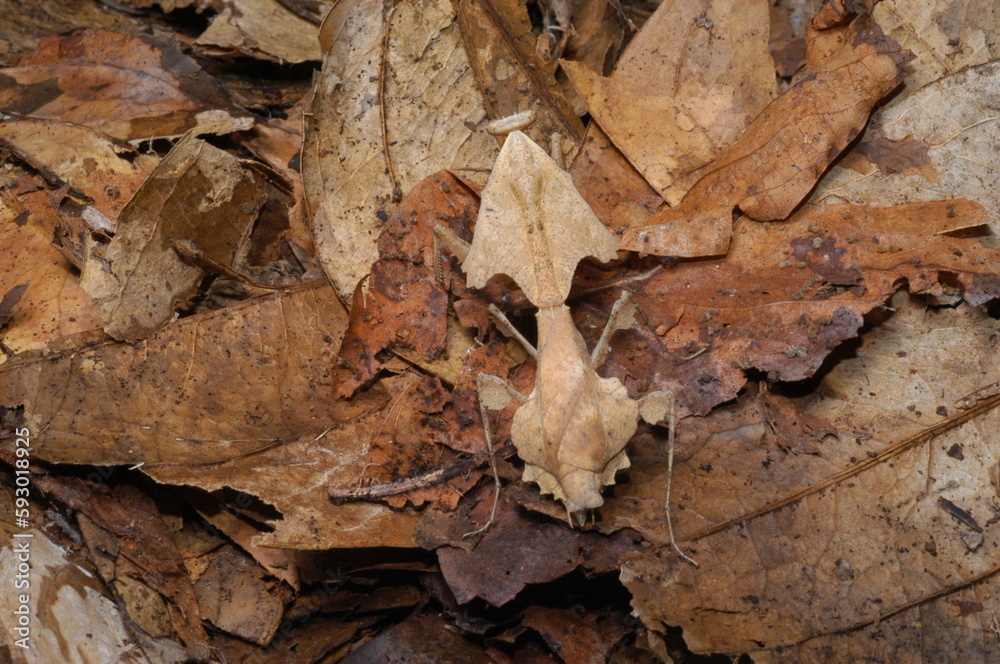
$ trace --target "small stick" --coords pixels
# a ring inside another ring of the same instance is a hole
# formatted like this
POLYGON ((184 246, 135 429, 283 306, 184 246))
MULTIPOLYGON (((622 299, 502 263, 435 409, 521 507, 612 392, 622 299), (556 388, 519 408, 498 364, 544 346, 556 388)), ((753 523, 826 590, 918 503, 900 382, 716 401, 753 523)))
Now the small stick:
POLYGON ((456 464, 419 475, 373 486, 362 486, 346 489, 332 488, 327 492, 334 501, 356 499, 377 499, 400 494, 434 485, 470 471, 479 465, 479 461, 473 457, 456 464))

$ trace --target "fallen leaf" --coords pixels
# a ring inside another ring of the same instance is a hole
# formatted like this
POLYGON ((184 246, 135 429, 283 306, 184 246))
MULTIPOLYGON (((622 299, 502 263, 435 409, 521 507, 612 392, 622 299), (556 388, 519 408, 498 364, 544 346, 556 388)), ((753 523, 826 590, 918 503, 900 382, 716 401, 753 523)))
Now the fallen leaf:
POLYGON ((578 149, 583 132, 583 125, 568 103, 553 73, 554 63, 546 63, 535 48, 537 44, 526 6, 514 0, 457 0, 456 7, 461 34, 478 90, 490 118, 497 119, 533 109, 536 120, 524 131, 537 142, 548 140, 553 133, 559 133, 564 141, 563 155, 571 160, 578 149))
POLYGON ((81 26, 111 31, 128 29, 132 24, 125 16, 108 11, 101 6, 87 3, 49 3, 27 7, 21 0, 0 0, 0 15, 4 16, 4 29, 0 39, 0 66, 14 65, 20 55, 36 47, 40 39, 52 35, 66 33, 81 26))
POLYGON ((1000 15, 995 4, 989 0, 937 0, 916 4, 891 0, 883 0, 875 4, 871 11, 875 21, 904 48, 914 53, 916 59, 908 66, 905 81, 908 94, 928 84, 950 76, 970 67, 984 64, 1000 57, 1000 42, 995 38, 1000 24, 1000 15))
POLYGON ((497 151, 495 139, 484 131, 487 117, 460 41, 453 6, 446 0, 406 0, 396 5, 382 0, 354 0, 338 3, 324 23, 321 39, 326 54, 308 114, 303 141, 303 183, 311 214, 318 259, 343 299, 349 303, 357 285, 377 258, 377 238, 400 199, 424 178, 443 168, 488 170, 497 151))
POLYGON ((11 193, 6 191, 0 194, 0 246, 6 247, 7 257, 0 265, 0 292, 7 293, 19 285, 30 281, 31 286, 22 294, 14 316, 2 331, 3 348, 0 363, 20 352, 45 348, 64 336, 100 328, 104 322, 94 312, 90 297, 82 290, 69 262, 51 243, 51 227, 55 225, 56 211, 49 205, 40 206, 39 214, 48 216, 48 220, 41 221, 10 199, 11 193))
POLYGON ((194 580, 193 588, 203 618, 222 630, 261 645, 267 645, 272 639, 280 625, 284 611, 284 602, 275 592, 266 578, 267 572, 235 547, 226 544, 206 555, 207 568, 194 580))
POLYGON ((316 24, 294 14, 280 0, 225 0, 209 26, 197 39, 196 45, 209 46, 225 54, 237 54, 285 63, 298 63, 321 60, 322 56, 319 45, 319 29, 316 24))
MULTIPOLYGON (((450 547, 437 548, 437 555, 442 574, 459 603, 467 603, 477 596, 496 606, 502 606, 512 600, 527 584, 542 583, 558 578, 581 566, 599 573, 615 568, 624 556, 641 551, 643 547, 627 530, 608 538, 595 533, 569 529, 558 523, 542 522, 529 518, 510 496, 503 496, 499 503, 495 522, 471 551, 450 547)), ((483 523, 488 516, 491 500, 480 502, 483 523)))
MULTIPOLYGON (((134 487, 124 486, 112 491, 102 485, 74 478, 53 478, 35 477, 34 484, 84 516, 80 521, 81 531, 104 581, 112 586, 121 581, 145 586, 145 594, 158 593, 165 601, 163 619, 172 627, 163 634, 176 633, 191 652, 206 649, 208 637, 201 623, 201 614, 194 590, 172 536, 152 498, 134 487)), ((129 613, 141 614, 148 599, 140 597, 144 593, 140 590, 134 595, 136 602, 128 606, 129 613)))
MULTIPOLYGON (((946 600, 988 593, 1000 564, 993 547, 980 545, 995 529, 995 489, 989 478, 994 461, 983 436, 996 425, 995 397, 963 412, 954 408, 963 396, 1000 380, 998 370, 975 359, 992 348, 998 325, 990 316, 966 306, 929 310, 902 294, 892 301, 897 313, 862 339, 852 358, 843 359, 818 386, 823 398, 802 401, 802 414, 835 424, 838 433, 826 435, 814 454, 803 454, 767 443, 764 426, 733 426, 683 451, 674 479, 675 499, 685 509, 673 511, 679 537, 701 564, 700 569, 678 564, 665 550, 626 565, 622 577, 635 596, 634 605, 651 629, 662 622, 683 627, 686 643, 698 652, 751 653, 755 661, 821 662, 831 651, 879 653, 936 652, 926 639, 931 635, 949 644, 950 658, 978 662, 980 644, 993 638, 987 624, 956 620, 946 600), (983 534, 940 506, 942 497, 982 525, 983 534), (980 637, 966 640, 968 629, 981 630, 980 637), (949 349, 963 347, 961 357, 949 349)), ((662 495, 646 497, 651 510, 662 503, 662 495)))
MULTIPOLYGON (((718 404, 734 398, 747 380, 745 370, 753 368, 767 373, 770 380, 797 381, 811 377, 834 348, 857 334, 865 315, 881 305, 905 283, 912 293, 925 293, 949 300, 957 296, 979 305, 1000 294, 997 253, 973 239, 944 235, 988 221, 981 206, 960 199, 881 208, 848 205, 804 207, 783 223, 763 224, 744 219, 736 221, 729 256, 718 260, 686 261, 628 285, 649 317, 654 330, 662 326, 661 340, 669 352, 652 352, 657 343, 649 331, 634 327, 610 356, 602 375, 618 375, 633 394, 655 390, 674 391, 681 411, 705 414, 718 404)), ((611 289, 599 295, 596 306, 607 312, 618 294, 611 289)), ((581 329, 594 329, 589 325, 578 322, 581 329)))
MULTIPOLYGON (((383 365, 376 354, 393 344, 409 348, 427 358, 436 359, 445 348, 448 319, 448 293, 446 286, 455 267, 433 251, 438 242, 434 227, 443 221, 456 235, 468 235, 479 205, 477 194, 458 178, 445 171, 425 179, 406 196, 387 221, 378 241, 379 258, 371 268, 371 274, 355 288, 349 325, 339 355, 335 396, 348 396, 373 378, 383 365)), ((462 348, 455 354, 460 366, 462 348)))
POLYGON ((68 184, 85 205, 79 215, 90 229, 105 232, 114 230, 118 214, 156 165, 156 157, 139 154, 130 146, 82 125, 53 120, 24 117, 10 117, 0 124, 0 143, 42 174, 51 186, 58 187, 68 184))
POLYGON ((700 256, 723 254, 728 250, 732 232, 732 211, 738 206, 747 217, 760 221, 786 218, 809 192, 832 159, 860 132, 873 105, 898 84, 908 56, 865 15, 856 18, 840 49, 823 62, 821 69, 805 75, 767 106, 747 128, 739 140, 692 176, 697 180, 678 207, 662 210, 648 219, 645 225, 625 232, 621 247, 649 255, 700 256))
POLYGON ((30 284, 26 282, 9 288, 0 299, 0 328, 4 327, 10 321, 14 308, 18 303, 30 284))
POLYGON ((437 664, 445 661, 466 664, 495 664, 480 648, 452 631, 449 624, 439 616, 420 614, 415 614, 403 622, 387 629, 340 661, 344 664, 366 664, 370 662, 381 662, 387 664, 437 664))
POLYGON ((747 126, 776 94, 774 67, 767 49, 767 1, 714 0, 708 3, 691 1, 662 3, 627 47, 610 77, 603 77, 581 64, 563 60, 563 67, 584 99, 592 116, 616 146, 671 205, 677 205, 695 180, 690 177, 737 139, 747 126))
POLYGON ((107 246, 92 244, 82 270, 81 285, 94 300, 95 311, 105 319, 104 330, 114 338, 133 342, 150 335, 172 319, 177 308, 193 295, 204 274, 202 269, 184 262, 171 242, 182 240, 192 241, 211 261, 231 267, 243 251, 254 221, 268 200, 260 178, 236 158, 190 135, 177 143, 122 211, 115 236, 107 246))
POLYGON ((609 661, 612 648, 624 637, 627 629, 622 622, 611 620, 600 620, 599 616, 594 614, 582 614, 573 610, 539 606, 532 606, 526 611, 521 624, 538 632, 563 661, 584 664, 604 664, 609 661))
POLYGON ((128 141, 159 137, 177 137, 189 132, 222 134, 251 128, 253 121, 250 116, 234 109, 224 89, 192 60, 173 47, 151 37, 86 29, 42 39, 36 50, 21 57, 17 66, 0 69, 0 110, 36 118, 56 119, 86 126, 118 139, 128 141))
POLYGON ((988 211, 995 230, 1000 219, 1000 180, 997 176, 1000 160, 989 148, 999 129, 997 91, 1000 86, 1000 63, 992 62, 965 70, 929 85, 875 115, 862 141, 842 163, 834 167, 822 181, 813 198, 817 201, 842 202, 883 206, 914 201, 965 198, 979 202, 988 211))

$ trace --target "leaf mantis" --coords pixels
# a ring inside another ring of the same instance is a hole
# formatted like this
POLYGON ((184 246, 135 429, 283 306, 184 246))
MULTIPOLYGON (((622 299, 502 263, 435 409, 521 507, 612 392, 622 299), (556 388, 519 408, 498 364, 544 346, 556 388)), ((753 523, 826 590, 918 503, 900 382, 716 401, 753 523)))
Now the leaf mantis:
MULTIPOLYGON (((519 403, 511 430, 511 439, 525 465, 523 477, 564 504, 571 524, 574 517, 583 525, 587 512, 603 505, 602 487, 613 484, 616 472, 630 465, 624 448, 636 430, 638 416, 655 425, 673 410, 673 394, 658 391, 634 401, 618 378, 601 378, 595 370, 606 358, 612 333, 635 323, 638 307, 628 291, 616 301, 604 330, 592 353, 574 324, 566 302, 577 263, 589 255, 605 262, 617 257, 618 239, 602 224, 573 185, 571 178, 545 151, 518 130, 508 135, 484 190, 473 241, 466 249, 461 241, 438 229, 460 257, 470 286, 482 289, 493 275, 507 274, 537 308, 538 347, 534 348, 493 305, 490 310, 502 330, 518 339, 537 362, 535 385, 529 396, 521 393, 496 376, 480 373, 477 383, 491 461, 497 479, 486 410, 502 409, 513 400, 519 403)), ((669 461, 672 467, 673 420, 671 416, 669 461)), ((675 544, 671 526, 671 542, 683 558, 694 564, 675 544)), ((492 517, 477 533, 489 527, 492 517)))

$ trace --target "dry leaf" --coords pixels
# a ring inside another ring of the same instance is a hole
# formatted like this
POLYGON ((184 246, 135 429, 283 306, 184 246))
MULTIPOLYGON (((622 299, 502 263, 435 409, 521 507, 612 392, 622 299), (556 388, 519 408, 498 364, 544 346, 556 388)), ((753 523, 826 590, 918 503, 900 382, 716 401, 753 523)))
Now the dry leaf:
POLYGON ((665 210, 647 219, 646 225, 624 233, 621 247, 647 254, 682 256, 724 255, 730 244, 733 207, 739 207, 747 217, 760 221, 785 218, 808 194, 827 165, 862 130, 872 106, 898 83, 908 56, 865 15, 856 19, 840 50, 824 61, 820 69, 804 76, 762 111, 735 143, 693 176, 699 178, 678 207, 665 210))
MULTIPOLYGON (((813 455, 769 445, 763 426, 735 425, 687 449, 674 479, 675 499, 685 507, 674 513, 680 535, 696 553, 702 569, 679 565, 664 552, 627 565, 623 577, 635 596, 634 605, 651 628, 662 622, 683 626, 686 642, 697 652, 750 652, 757 662, 828 662, 829 652, 863 652, 888 662, 894 654, 924 651, 922 661, 939 650, 927 637, 947 641, 953 661, 980 661, 982 644, 993 640, 991 627, 977 620, 956 621, 939 601, 989 595, 1000 560, 989 542, 995 527, 996 489, 990 478, 996 460, 988 448, 988 433, 996 427, 995 399, 979 403, 987 412, 965 411, 977 418, 961 427, 949 426, 930 439, 920 434, 962 412, 954 407, 966 395, 1000 380, 1000 371, 978 359, 991 352, 999 327, 994 319, 970 308, 928 310, 900 296, 892 302, 898 312, 862 340, 853 357, 842 361, 826 376, 818 389, 825 398, 803 402, 803 414, 835 424, 838 434, 826 436, 813 455)), ((661 505, 662 495, 641 498, 633 512, 661 505)))
MULTIPOLYGON (((383 365, 376 354, 392 344, 410 348, 427 358, 437 358, 445 348, 448 316, 448 295, 445 285, 451 280, 452 264, 435 255, 434 248, 438 243, 434 227, 443 220, 451 231, 461 236, 468 234, 479 205, 477 194, 453 174, 442 172, 429 177, 415 187, 392 214, 379 238, 379 258, 368 277, 360 283, 354 293, 350 323, 339 355, 335 396, 348 396, 373 378, 383 365)), ((455 349, 458 362, 462 361, 460 349, 455 349)))
POLYGON ((905 81, 908 94, 928 84, 957 73, 963 69, 1000 58, 1000 41, 997 37, 1000 26, 1000 10, 992 0, 933 0, 928 2, 912 3, 895 0, 881 0, 872 7, 872 16, 879 25, 903 47, 913 52, 916 59, 908 66, 905 81))
POLYGON ((134 599, 134 603, 126 602, 130 615, 143 616, 153 621, 145 624, 166 623, 162 635, 153 632, 153 636, 177 635, 192 653, 206 649, 208 637, 201 622, 201 612, 181 556, 153 498, 135 487, 124 485, 111 491, 101 484, 73 478, 66 479, 39 477, 33 481, 44 491, 81 513, 80 528, 103 580, 113 587, 123 584, 126 596, 134 599), (155 605, 150 594, 163 596, 163 615, 155 617, 145 611, 149 604, 155 605))
POLYGON ((51 35, 67 33, 81 26, 111 31, 128 29, 134 24, 121 14, 110 12, 100 5, 88 3, 50 3, 26 5, 22 0, 0 0, 0 13, 4 18, 4 28, 0 38, 0 66, 14 65, 20 55, 36 47, 40 39, 51 35))
POLYGON ((377 238, 400 198, 425 177, 443 168, 489 168, 497 151, 495 139, 485 132, 486 116, 461 44, 453 8, 449 0, 406 0, 397 5, 379 0, 346 0, 338 4, 325 21, 321 39, 327 54, 317 82, 303 140, 303 181, 311 212, 318 259, 343 299, 349 302, 357 285, 377 258, 377 238))
POLYGON ((208 259, 225 266, 233 266, 246 249, 245 243, 255 219, 267 201, 264 186, 257 175, 233 156, 189 135, 175 146, 123 210, 115 236, 107 246, 93 245, 82 270, 81 285, 93 298, 95 309, 105 320, 104 330, 114 338, 132 342, 150 335, 172 319, 177 307, 193 295, 204 274, 201 268, 185 263, 174 249, 173 241, 192 241, 208 259))
POLYGON ((33 168, 39 171, 53 188, 69 185, 71 191, 82 199, 83 209, 73 211, 91 230, 113 231, 118 214, 156 165, 156 157, 140 154, 129 146, 82 125, 52 120, 23 117, 11 117, 0 123, 0 143, 33 168))
POLYGON ((15 201, 10 201, 11 192, 3 192, 0 196, 0 245, 6 248, 6 259, 0 263, 0 292, 6 293, 22 283, 32 284, 22 296, 7 325, 2 331, 2 351, 0 362, 5 361, 13 354, 47 347, 61 337, 100 328, 104 322, 94 313, 91 298, 82 290, 69 262, 51 243, 51 231, 45 228, 54 226, 56 213, 48 204, 40 206, 39 213, 50 218, 44 222, 35 215, 19 209, 15 201))
MULTIPOLYGON (((846 205, 802 208, 786 222, 765 225, 742 218, 735 225, 732 245, 726 259, 682 262, 630 287, 669 351, 663 354, 648 333, 636 327, 609 358, 604 375, 618 375, 633 394, 654 390, 675 391, 681 411, 705 414, 715 406, 735 397, 746 381, 745 370, 752 368, 767 372, 771 380, 796 381, 811 377, 834 347, 857 334, 865 316, 906 283, 911 292, 925 293, 951 301, 957 296, 979 305, 1000 294, 1000 261, 995 251, 982 246, 977 240, 943 234, 983 224, 988 219, 979 205, 961 199, 883 208, 846 205)), ((608 312, 616 293, 602 293, 594 305, 608 312)), ((578 323, 582 329, 592 329, 598 322, 578 323)))
POLYGON ((234 109, 224 89, 192 60, 173 47, 150 37, 93 30, 79 30, 68 35, 47 37, 39 42, 38 48, 20 59, 17 66, 0 70, 0 110, 38 118, 56 119, 86 126, 121 140, 130 141, 155 137, 176 137, 188 132, 221 134, 251 128, 253 121, 249 116, 234 109), (48 91, 43 96, 36 93, 40 88, 48 91))
POLYGON ((484 190, 475 235, 468 255, 462 264, 470 286, 481 289, 493 275, 505 274, 515 281, 534 305, 543 308, 563 305, 568 295, 577 263, 589 255, 605 262, 617 257, 617 240, 603 225, 577 191, 569 174, 558 166, 548 154, 521 132, 514 132, 508 136, 484 190))
MULTIPOLYGON (((140 635, 140 644, 144 653, 136 647, 130 617, 101 587, 92 570, 82 565, 75 555, 40 530, 28 531, 32 539, 13 539, 7 529, 0 553, 0 573, 13 581, 17 577, 19 547, 30 541, 30 552, 32 592, 28 593, 31 620, 28 633, 18 631, 19 592, 7 592, 0 597, 0 621, 7 635, 5 650, 14 653, 20 652, 20 638, 27 637, 23 644, 32 657, 24 661, 46 661, 70 664, 89 664, 99 657, 106 661, 132 661, 138 664, 179 664, 190 659, 183 645, 172 639, 156 640, 140 635), (87 643, 85 651, 66 645, 87 643)), ((13 514, 12 489, 9 495, 6 490, 3 502, 8 514, 13 514)), ((32 513, 43 513, 43 504, 33 502, 32 513)))
POLYGON ((695 181, 691 176, 734 141, 776 94, 774 67, 768 52, 767 1, 714 0, 710 1, 663 2, 631 42, 610 77, 604 78, 581 64, 564 61, 562 65, 587 104, 588 110, 610 139, 668 202, 675 206, 695 181))
POLYGON ((554 64, 545 62, 537 51, 536 41, 526 7, 515 0, 457 0, 457 15, 463 41, 481 98, 489 116, 494 119, 510 116, 523 111, 534 110, 536 119, 534 123, 525 130, 531 138, 539 142, 547 140, 554 133, 560 134, 564 141, 564 155, 571 160, 575 154, 583 135, 583 125, 568 103, 552 72, 554 64))
POLYGON ((283 3, 276 0, 225 0, 209 27, 197 38, 196 45, 213 47, 225 53, 237 54, 285 63, 299 63, 320 60, 322 56, 319 45, 319 29, 316 24, 292 13, 283 3))
POLYGON ((1000 80, 1000 62, 991 62, 953 75, 925 87, 874 116, 862 141, 842 163, 834 167, 823 180, 814 196, 814 200, 875 205, 893 205, 914 201, 965 198, 979 202, 988 212, 995 229, 1000 221, 1000 180, 997 176, 1000 160, 991 146, 997 141, 1000 80))

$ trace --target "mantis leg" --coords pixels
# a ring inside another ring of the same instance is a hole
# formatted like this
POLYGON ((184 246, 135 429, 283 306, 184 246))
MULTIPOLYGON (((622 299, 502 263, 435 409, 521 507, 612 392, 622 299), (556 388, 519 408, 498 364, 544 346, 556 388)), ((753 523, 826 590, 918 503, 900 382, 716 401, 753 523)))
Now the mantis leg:
POLYGON ((528 398, 498 377, 480 372, 477 378, 477 385, 486 446, 488 451, 491 468, 495 484, 494 498, 489 519, 483 526, 464 534, 463 538, 471 537, 485 532, 494 522, 500 495, 501 487, 493 446, 488 415, 488 410, 498 410, 504 408, 513 400, 524 403, 528 398))
POLYGON ((697 568, 701 566, 694 559, 682 551, 676 541, 670 511, 670 502, 672 483, 675 443, 676 419, 676 403, 673 392, 665 391, 649 393, 640 400, 640 414, 645 421, 652 424, 656 424, 668 416, 668 467, 665 506, 668 530, 671 546, 680 557, 697 568))
MULTIPOLYGON (((637 302, 633 294, 628 291, 623 291, 613 306, 610 315, 603 331, 591 355, 591 363, 593 367, 598 367, 603 364, 610 349, 609 344, 611 336, 618 330, 629 328, 639 320, 648 328, 652 329, 649 319, 637 302)), ((662 351, 666 351, 659 338, 654 331, 654 336, 662 351)))

